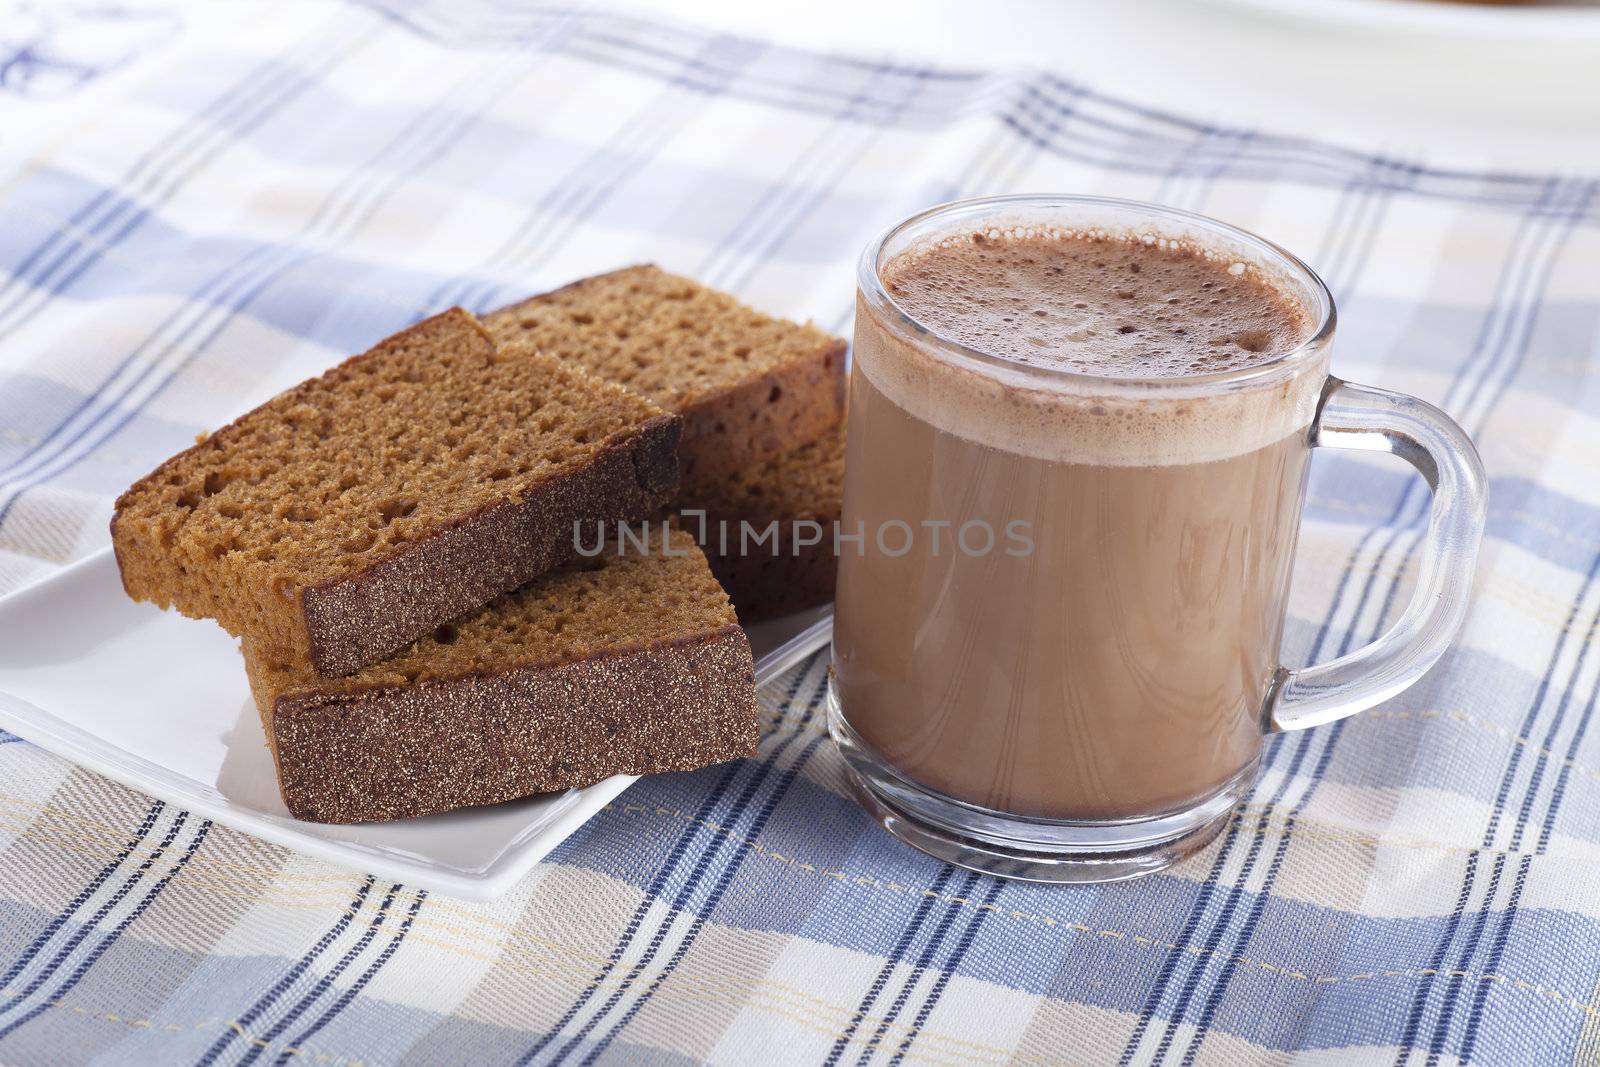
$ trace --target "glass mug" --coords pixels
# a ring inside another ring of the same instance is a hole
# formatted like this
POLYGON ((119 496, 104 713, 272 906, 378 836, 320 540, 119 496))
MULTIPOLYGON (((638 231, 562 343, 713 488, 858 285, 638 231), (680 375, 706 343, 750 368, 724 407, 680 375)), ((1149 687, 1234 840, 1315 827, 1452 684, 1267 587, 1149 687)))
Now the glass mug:
POLYGON ((871 242, 860 259, 829 704, 829 730, 846 758, 856 796, 897 837, 943 860, 998 875, 1055 882, 1118 880, 1161 869, 1210 841, 1254 783, 1264 734, 1322 725, 1380 703, 1410 686, 1437 661, 1462 625, 1486 515, 1486 480, 1473 444, 1448 416, 1415 398, 1343 382, 1327 373, 1336 313, 1328 287, 1297 257, 1252 234, 1202 216, 1143 203, 1091 197, 1022 195, 955 202, 910 217, 871 242), (1000 234, 1015 226, 1193 242, 1250 270, 1302 307, 1313 325, 1300 347, 1251 366, 1183 377, 1113 378, 1000 359, 954 341, 905 314, 885 287, 884 266, 906 250, 961 232, 1000 234), (1416 590, 1404 615, 1377 641, 1327 663, 1295 670, 1277 662, 1312 447, 1390 451, 1413 464, 1434 492, 1416 590))

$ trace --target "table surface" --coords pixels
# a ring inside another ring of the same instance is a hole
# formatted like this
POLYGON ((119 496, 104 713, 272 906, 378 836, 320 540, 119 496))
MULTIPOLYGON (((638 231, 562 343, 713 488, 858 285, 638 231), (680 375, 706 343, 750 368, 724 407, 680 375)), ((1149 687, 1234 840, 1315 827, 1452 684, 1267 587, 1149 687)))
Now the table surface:
MULTIPOLYGON (((1274 17, 1269 2, 1259 10, 1208 0, 886 0, 870 4, 849 0, 697 0, 692 15, 703 25, 813 48, 874 55, 885 53, 981 69, 1026 64, 1051 68, 1130 98, 1209 120, 1273 129, 1449 162, 1493 163, 1522 170, 1592 170, 1600 166, 1600 29, 1586 39, 1516 37, 1489 33, 1377 31, 1357 21, 1302 18, 1288 11, 1274 17)), ((1472 22, 1486 14, 1470 6, 1419 0, 1392 0, 1472 22)), ((686 11, 676 0, 624 0, 620 8, 666 16, 686 11)), ((1600 27, 1600 7, 1585 13, 1600 27)))
MULTIPOLYGON (((1340 298, 1337 373, 1437 402, 1473 433, 1491 480, 1489 527, 1466 626, 1440 666, 1404 695, 1341 724, 1268 739, 1259 786, 1212 846, 1164 873, 1120 886, 1052 887, 1003 882, 950 868, 895 843, 850 800, 823 725, 824 659, 816 656, 758 694, 764 737, 756 759, 638 782, 494 904, 470 904, 330 866, 152 801, 0 733, 0 1063, 773 1063, 972 1064, 1595 1063, 1600 1056, 1600 648, 1600 168, 1592 44, 1383 38, 1199 3, 722 4, 608 10, 499 0, 244 0, 131 9, 30 5, 0 28, 0 593, 103 546, 114 495, 193 437, 426 313, 457 303, 482 310, 617 264, 653 259, 776 312, 848 333, 855 252, 889 221, 951 196, 1050 189, 1159 200, 1230 219, 1305 255, 1340 298)), ((1314 460, 1284 642, 1286 663, 1323 660, 1383 632, 1413 581, 1427 493, 1399 466, 1339 453, 1314 460)))

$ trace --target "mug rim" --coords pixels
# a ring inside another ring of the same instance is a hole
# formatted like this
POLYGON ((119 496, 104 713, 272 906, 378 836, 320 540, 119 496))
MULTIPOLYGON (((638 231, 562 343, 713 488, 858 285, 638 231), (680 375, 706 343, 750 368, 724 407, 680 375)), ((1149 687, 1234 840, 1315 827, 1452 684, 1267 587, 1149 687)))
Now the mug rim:
POLYGON ((867 243, 857 263, 858 291, 875 311, 891 311, 901 325, 915 331, 917 341, 984 368, 1065 384, 1077 384, 1104 389, 1109 386, 1151 391, 1252 382, 1277 375, 1317 356, 1327 345, 1335 332, 1337 315, 1334 299, 1326 283, 1307 263, 1283 247, 1245 229, 1210 216, 1149 201, 1093 195, 1024 193, 972 197, 944 202, 911 214, 886 228, 867 243), (1317 325, 1299 345, 1262 363, 1211 372, 1154 378, 1108 375, 1017 362, 990 354, 949 337, 914 316, 891 297, 881 278, 884 248, 909 229, 948 216, 1023 205, 1047 207, 1114 209, 1183 222, 1220 234, 1260 253, 1306 285, 1317 306, 1309 309, 1317 325))

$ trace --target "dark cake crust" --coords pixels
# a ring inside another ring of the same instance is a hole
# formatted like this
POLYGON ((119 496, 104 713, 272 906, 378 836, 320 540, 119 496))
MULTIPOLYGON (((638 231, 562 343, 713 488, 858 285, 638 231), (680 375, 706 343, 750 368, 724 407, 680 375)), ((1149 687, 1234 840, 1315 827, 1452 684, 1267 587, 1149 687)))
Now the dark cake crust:
POLYGON ((334 693, 263 694, 255 671, 250 672, 258 703, 273 710, 265 725, 276 758, 282 795, 295 818, 328 823, 393 820, 590 785, 613 775, 685 770, 754 754, 758 734, 751 649, 742 628, 731 626, 680 640, 616 650, 576 660, 413 684, 334 693))
POLYGON ((299 595, 307 643, 305 654, 313 668, 325 676, 345 675, 383 659, 439 626, 548 571, 571 556, 574 522, 601 517, 635 520, 654 513, 677 489, 676 451, 682 424, 676 417, 663 416, 645 423, 638 434, 610 442, 588 467, 549 482, 521 500, 496 504, 439 529, 363 572, 304 588, 299 595))

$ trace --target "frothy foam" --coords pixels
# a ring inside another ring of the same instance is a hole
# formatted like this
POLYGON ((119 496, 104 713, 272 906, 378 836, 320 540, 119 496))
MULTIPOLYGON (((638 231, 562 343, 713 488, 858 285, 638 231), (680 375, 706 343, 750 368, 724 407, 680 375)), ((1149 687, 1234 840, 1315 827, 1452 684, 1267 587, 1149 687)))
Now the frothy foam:
POLYGON ((1181 379, 1263 365, 1304 344, 1315 324, 1303 306, 1266 279, 1258 266, 1196 244, 1141 235, 1008 229, 946 236, 903 252, 886 263, 881 276, 892 301, 922 328, 1003 362, 982 364, 930 354, 919 333, 894 317, 859 308, 855 360, 875 386, 901 407, 943 429, 1009 451, 1060 461, 1124 465, 1166 465, 1223 459, 1271 444, 1309 425, 1326 370, 1325 354, 1228 385, 1186 387, 1181 379), (1050 381, 1049 370, 1069 371, 1092 378, 1050 381))

